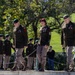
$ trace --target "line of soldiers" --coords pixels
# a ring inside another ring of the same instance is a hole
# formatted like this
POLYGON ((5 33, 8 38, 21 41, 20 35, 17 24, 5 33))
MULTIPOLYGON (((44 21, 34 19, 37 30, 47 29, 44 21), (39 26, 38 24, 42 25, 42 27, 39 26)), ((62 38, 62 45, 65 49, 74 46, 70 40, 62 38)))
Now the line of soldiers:
MULTIPOLYGON (((2 34, 0 34, 0 68, 2 70, 3 69, 3 70, 7 70, 9 66, 10 63, 10 57, 11 57, 11 48, 13 48, 15 50, 12 43, 11 43, 11 41, 10 41, 10 36, 8 34, 5 37, 4 41, 3 41, 3 35, 2 34), (2 66, 2 65, 4 65, 2 66)), ((28 69, 32 69, 33 68, 33 64, 35 60, 35 57, 36 57, 36 51, 34 53, 32 53, 33 51, 36 50, 37 47, 37 44, 38 44, 38 40, 36 40, 35 44, 32 43, 33 42, 33 39, 31 39, 29 40, 28 47, 26 48, 26 56, 28 56, 28 58, 27 58, 28 62, 27 62, 27 67, 28 67, 28 69), (30 53, 31 55, 29 55, 30 53), (32 53, 32 54, 31 53, 32 53), (30 62, 31 62, 31 63, 30 62)), ((14 70, 16 70, 15 68, 14 70)), ((25 66, 26 66, 26 65, 25 66)))
MULTIPOLYGON (((13 23, 14 24, 13 33, 13 47, 15 50, 15 55, 16 53, 15 57, 16 56, 13 68, 12 69, 12 70, 23 69, 21 70, 26 70, 27 67, 30 69, 31 69, 32 65, 32 63, 35 58, 33 58, 33 55, 29 55, 28 51, 29 50, 28 45, 29 46, 31 46, 32 39, 30 40, 30 44, 28 44, 28 37, 26 28, 23 27, 20 23, 18 19, 15 19, 13 23), (27 66, 26 68, 26 62, 23 57, 22 54, 25 48, 27 48, 28 50, 27 49, 26 51, 28 56, 28 60, 27 66)), ((61 41, 62 48, 66 50, 67 60, 67 69, 71 70, 70 71, 74 70, 74 66, 73 59, 72 60, 73 56, 72 51, 75 45, 75 24, 72 22, 71 21, 69 15, 66 15, 63 17, 64 21, 62 25, 62 28, 61 41)), ((43 17, 40 21, 41 26, 42 26, 40 30, 40 37, 39 42, 37 48, 37 54, 36 56, 38 60, 39 64, 38 63, 39 69, 39 71, 44 71, 46 62, 47 51, 50 44, 51 35, 51 31, 49 26, 48 26, 46 21, 43 17)), ((2 62, 2 57, 3 55, 2 56, 3 48, 2 50, 3 47, 1 46, 0 47, 0 60, 1 60, 0 62, 2 62)), ((3 50, 7 50, 8 51, 3 51, 7 53, 6 54, 4 53, 5 54, 4 56, 6 57, 5 55, 9 55, 7 54, 10 53, 7 49, 5 49, 3 50)), ((0 37, 0 45, 2 45, 3 44, 1 35, 0 37)), ((4 46, 4 48, 9 47, 11 47, 11 42, 9 46, 8 45, 6 46, 5 47, 6 42, 3 43, 5 43, 4 46)), ((5 62, 10 63, 8 62, 9 59, 11 57, 7 57, 8 59, 7 61, 6 59, 5 62)), ((6 64, 5 67, 4 65, 5 69, 7 69, 6 64)), ((31 50, 31 47, 30 48, 31 50)))
MULTIPOLYGON (((70 17, 69 15, 65 15, 63 18, 64 21, 62 25, 62 28, 61 41, 62 48, 65 49, 67 57, 67 70, 72 71, 74 70, 74 64, 72 51, 75 46, 75 23, 71 22, 70 17)), ((46 62, 46 57, 48 48, 50 44, 51 34, 51 30, 49 26, 48 26, 46 21, 43 17, 40 21, 41 26, 40 33, 40 39, 39 43, 37 47, 37 57, 39 64, 39 71, 44 71, 46 62)), ((20 24, 18 20, 14 20, 14 37, 15 43, 14 47, 15 45, 16 55, 16 63, 20 63, 19 62, 23 65, 25 65, 24 62, 26 62, 20 59, 24 59, 22 57, 22 54, 24 47, 28 46, 27 45, 27 40, 28 36, 27 38, 27 33, 26 29, 23 29, 23 28, 20 24)), ((30 57, 28 61, 29 63, 30 59, 30 57)), ((31 65, 27 66, 30 67, 30 66, 31 65)), ((33 59, 32 57, 31 59, 33 59)))
POLYGON ((2 61, 3 63, 3 69, 6 70, 7 70, 8 67, 10 62, 11 52, 11 48, 13 48, 12 43, 10 41, 10 36, 7 34, 5 37, 4 42, 3 40, 3 36, 4 35, 0 34, 0 69, 2 69, 2 61), (7 64, 6 65, 6 63, 7 63, 7 64))
MULTIPOLYGON (((13 22, 14 26, 13 31, 13 47, 15 50, 15 56, 16 56, 13 68, 11 69, 14 70, 21 70, 19 69, 24 70, 26 70, 27 67, 29 67, 27 68, 31 69, 33 62, 33 60, 36 58, 32 58, 36 56, 35 54, 29 55, 28 57, 28 61, 27 66, 26 68, 26 62, 23 57, 22 54, 24 50, 25 49, 29 49, 25 51, 29 54, 28 51, 30 49, 30 52, 34 52, 32 50, 34 49, 31 49, 33 47, 31 43, 32 39, 30 40, 30 44, 28 44, 28 37, 26 28, 21 25, 18 19, 15 19, 13 22)), ((50 29, 47 25, 46 21, 44 18, 40 20, 40 22, 42 26, 41 30, 40 33, 41 31, 40 37, 40 41, 38 42, 40 42, 37 49, 37 56, 40 68, 39 67, 39 71, 44 71, 46 62, 46 55, 49 44, 50 39, 51 35, 50 33, 50 29)), ((7 51, 4 51, 8 53, 8 49, 7 51)), ((2 49, 1 49, 2 51, 4 50, 2 49)), ((8 67, 4 68, 7 69, 7 68, 8 67)), ((4 46, 7 47, 9 46, 4 46)), ((7 61, 7 59, 5 60, 7 61)), ((7 63, 9 62, 5 62, 7 63)))

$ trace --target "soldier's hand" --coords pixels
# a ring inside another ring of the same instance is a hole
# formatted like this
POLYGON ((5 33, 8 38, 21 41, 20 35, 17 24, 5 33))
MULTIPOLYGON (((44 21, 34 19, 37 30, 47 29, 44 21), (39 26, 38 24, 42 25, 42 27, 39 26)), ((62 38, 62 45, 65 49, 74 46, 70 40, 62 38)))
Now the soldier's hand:
POLYGON ((29 46, 24 46, 24 48, 27 48, 29 46))
POLYGON ((25 57, 28 58, 28 56, 25 57))
POLYGON ((12 45, 13 48, 15 48, 15 45, 12 45))
POLYGON ((62 49, 65 49, 65 47, 66 46, 62 45, 62 49))
POLYGON ((49 46, 47 45, 45 45, 45 47, 47 50, 49 46))
POLYGON ((5 54, 2 55, 5 56, 5 54))

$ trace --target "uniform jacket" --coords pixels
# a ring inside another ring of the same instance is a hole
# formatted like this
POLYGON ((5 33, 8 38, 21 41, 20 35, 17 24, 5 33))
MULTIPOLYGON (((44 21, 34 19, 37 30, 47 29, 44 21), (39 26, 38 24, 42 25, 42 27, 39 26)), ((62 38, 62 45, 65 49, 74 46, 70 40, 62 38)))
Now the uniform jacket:
POLYGON ((31 42, 30 44, 29 42, 28 47, 26 50, 26 54, 27 56, 30 55, 29 57, 33 57, 33 54, 31 54, 34 50, 34 46, 31 42))
POLYGON ((70 21, 69 24, 68 23, 64 29, 62 29, 61 39, 61 43, 63 46, 65 40, 65 46, 75 46, 75 24, 70 21))
POLYGON ((8 55, 6 56, 11 56, 11 52, 12 44, 9 40, 6 39, 4 42, 4 54, 8 55))
POLYGON ((49 45, 50 40, 51 36, 50 29, 46 24, 46 26, 42 28, 41 33, 41 38, 40 43, 42 46, 49 45))
POLYGON ((20 25, 16 30, 14 33, 14 44, 16 47, 17 48, 24 48, 22 47, 27 46, 28 38, 26 29, 20 25))
POLYGON ((3 54, 3 42, 4 41, 0 40, 0 54, 3 54))

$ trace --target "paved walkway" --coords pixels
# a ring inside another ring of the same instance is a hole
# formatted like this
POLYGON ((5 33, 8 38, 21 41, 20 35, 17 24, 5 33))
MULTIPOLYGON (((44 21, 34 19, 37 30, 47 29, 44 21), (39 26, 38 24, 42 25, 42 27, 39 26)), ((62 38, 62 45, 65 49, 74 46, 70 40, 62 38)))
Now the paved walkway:
POLYGON ((59 71, 50 71, 40 72, 31 70, 27 71, 29 70, 25 71, 0 71, 0 75, 75 75, 75 72, 71 72, 59 71))

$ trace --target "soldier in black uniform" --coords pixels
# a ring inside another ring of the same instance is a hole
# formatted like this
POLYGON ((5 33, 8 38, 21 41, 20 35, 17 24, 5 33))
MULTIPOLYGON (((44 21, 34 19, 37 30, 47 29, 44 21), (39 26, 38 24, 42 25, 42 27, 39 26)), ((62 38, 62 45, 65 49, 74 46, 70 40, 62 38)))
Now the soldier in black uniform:
POLYGON ((20 25, 20 23, 18 19, 15 19, 14 22, 14 27, 13 31, 14 37, 14 45, 16 52, 16 56, 15 63, 17 64, 14 64, 14 68, 13 66, 12 70, 16 70, 15 69, 16 66, 19 70, 20 69, 23 67, 23 71, 25 68, 25 61, 22 55, 24 48, 26 48, 28 40, 28 37, 26 28, 22 27, 22 25, 20 25), (21 68, 21 66, 22 66, 22 67, 21 68))
POLYGON ((42 26, 41 30, 40 33, 41 31, 40 38, 40 45, 38 47, 37 51, 37 55, 39 62, 39 66, 40 66, 42 67, 38 70, 40 71, 44 71, 46 61, 46 57, 47 51, 50 41, 51 33, 50 34, 50 29, 47 25, 46 21, 43 17, 40 21, 40 23, 42 26))
POLYGON ((75 24, 72 22, 71 21, 69 15, 66 15, 62 18, 64 18, 64 24, 62 25, 62 29, 61 42, 63 48, 66 48, 67 60, 67 70, 68 68, 71 72, 74 68, 73 64, 74 66, 73 61, 73 56, 72 52, 73 48, 75 45, 75 24))
POLYGON ((4 56, 3 64, 4 62, 3 66, 4 70, 7 70, 9 66, 11 53, 12 43, 10 41, 10 36, 8 34, 5 36, 4 45, 4 54, 3 58, 4 56))
POLYGON ((27 57, 28 55, 28 60, 27 65, 28 69, 32 69, 34 60, 33 53, 34 50, 34 46, 32 42, 33 42, 33 39, 29 39, 28 49, 27 47, 26 52, 27 57))
POLYGON ((0 34, 0 69, 3 69, 1 68, 2 64, 3 52, 3 43, 2 38, 3 40, 3 36, 4 35, 0 34))

